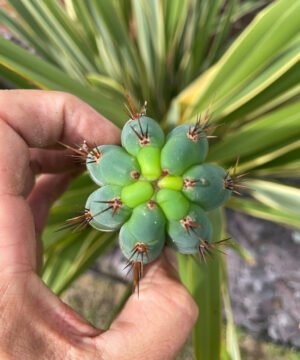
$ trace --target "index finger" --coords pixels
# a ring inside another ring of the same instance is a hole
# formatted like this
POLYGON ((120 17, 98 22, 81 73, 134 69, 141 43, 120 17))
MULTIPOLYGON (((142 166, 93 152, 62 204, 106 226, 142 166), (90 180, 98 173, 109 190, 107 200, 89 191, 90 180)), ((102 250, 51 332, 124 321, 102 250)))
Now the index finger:
POLYGON ((33 179, 33 173, 30 164, 30 154, 29 147, 35 147, 44 148, 54 145, 59 141, 70 144, 76 144, 84 139, 89 143, 119 143, 119 130, 111 123, 82 101, 71 95, 59 92, 55 92, 20 90, 10 90, 8 91, 0 91, 0 218, 1 222, 0 231, 0 271, 20 271, 37 268, 36 259, 37 243, 35 239, 35 234, 33 218, 29 206, 24 197, 28 188, 28 179, 33 179))
POLYGON ((88 105, 74 96, 66 93, 34 90, 2 90, 0 96, 0 193, 19 195, 24 191, 24 180, 28 174, 30 157, 28 147, 35 147, 42 148, 52 146, 59 141, 69 144, 81 143, 84 138, 90 144, 119 143, 120 133, 119 129, 88 105))
POLYGON ((67 93, 52 91, 28 90, 4 90, 0 92, 0 118, 8 123, 27 143, 31 147, 43 147, 54 145, 57 141, 68 142, 80 141, 83 137, 90 142, 104 142, 115 143, 119 141, 119 132, 118 128, 98 113, 91 107, 76 97, 67 93))

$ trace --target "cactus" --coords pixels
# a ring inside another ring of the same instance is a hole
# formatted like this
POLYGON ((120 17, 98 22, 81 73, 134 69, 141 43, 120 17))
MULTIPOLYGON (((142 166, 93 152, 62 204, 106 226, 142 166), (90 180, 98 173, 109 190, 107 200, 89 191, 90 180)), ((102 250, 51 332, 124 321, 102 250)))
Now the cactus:
POLYGON ((213 164, 203 164, 191 167, 190 169, 183 174, 183 179, 184 185, 182 191, 188 199, 200 205, 206 211, 212 210, 223 204, 231 195, 232 191, 230 187, 224 181, 230 182, 231 178, 229 174, 222 168, 213 164))
POLYGON ((164 144, 164 139, 165 137, 163 131, 158 123, 154 122, 151 118, 144 116, 139 116, 136 118, 130 119, 124 126, 122 130, 121 139, 121 143, 128 153, 136 157, 141 150, 149 145, 154 146, 158 148, 162 148, 164 144))
POLYGON ((208 216, 204 210, 198 205, 192 204, 188 213, 183 217, 179 220, 173 220, 169 221, 167 230, 170 238, 169 244, 181 253, 186 254, 194 254, 200 252, 200 246, 204 241, 211 242, 212 236, 212 227, 208 216))
POLYGON ((91 194, 87 200, 86 205, 86 209, 88 209, 90 213, 91 219, 89 224, 97 230, 104 231, 111 231, 118 230, 129 217, 131 213, 131 209, 127 205, 122 202, 121 197, 121 193, 122 189, 120 186, 112 185, 105 185, 91 194))
POLYGON ((164 171, 165 172, 172 175, 182 175, 185 170, 204 161, 208 152, 208 141, 205 133, 200 123, 197 122, 195 125, 183 125, 179 126, 172 131, 167 138, 167 140, 161 152, 161 165, 164 171))
POLYGON ((85 160, 87 170, 92 180, 101 187, 88 197, 83 214, 67 221, 66 227, 72 226, 82 230, 87 224, 100 231, 116 231, 120 229, 119 242, 121 250, 128 261, 128 267, 134 271, 134 287, 139 288, 139 282, 143 274, 143 265, 155 260, 161 253, 165 245, 169 245, 179 252, 185 254, 199 254, 200 260, 206 261, 206 257, 221 245, 225 244, 228 238, 212 243, 212 227, 208 215, 209 211, 222 205, 234 193, 239 193, 238 189, 244 186, 239 183, 243 175, 236 175, 236 166, 232 175, 216 164, 204 163, 208 152, 208 111, 205 115, 204 120, 198 119, 194 125, 187 124, 176 127, 165 137, 163 131, 155 120, 145 116, 145 111, 138 113, 131 107, 130 118, 123 128, 121 136, 122 147, 114 145, 89 146, 85 143, 78 149, 74 149, 77 157, 85 160))
POLYGON ((123 186, 133 182, 140 177, 140 168, 135 158, 130 155, 120 147, 115 145, 103 145, 94 149, 87 155, 86 166, 92 180, 99 186, 110 184, 123 186), (100 154, 97 156, 94 154, 100 154))

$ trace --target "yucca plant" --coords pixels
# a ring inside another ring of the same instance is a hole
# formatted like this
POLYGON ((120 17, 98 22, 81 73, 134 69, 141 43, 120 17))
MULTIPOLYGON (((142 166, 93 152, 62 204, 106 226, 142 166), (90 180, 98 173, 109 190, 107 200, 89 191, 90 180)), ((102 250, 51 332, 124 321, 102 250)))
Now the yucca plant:
MULTIPOLYGON (((131 94, 134 102, 147 100, 149 105, 148 114, 159 122, 166 131, 177 125, 195 121, 196 117, 210 107, 212 124, 216 126, 214 134, 218 137, 211 141, 208 161, 229 169, 239 159, 238 172, 249 172, 247 184, 249 197, 231 197, 226 203, 229 208, 289 226, 300 227, 299 211, 300 189, 281 183, 282 178, 300 177, 300 105, 299 101, 300 55, 299 18, 300 0, 277 0, 267 5, 265 1, 210 0, 120 0, 116 1, 78 0, 7 0, 7 10, 0 9, 0 22, 29 48, 29 51, 0 37, 0 67, 2 77, 15 87, 51 89, 67 91, 79 96, 120 127, 128 120, 123 111, 124 89, 131 94), (255 13, 255 19, 239 34, 238 25, 255 13)), ((194 296, 203 314, 194 328, 193 340, 196 359, 240 359, 230 306, 224 258, 218 255, 206 263, 199 263, 189 256, 181 255, 179 261, 182 280, 194 296), (221 295, 223 297, 227 319, 226 337, 221 334, 221 295)), ((73 215, 69 204, 83 206, 89 194, 96 189, 87 176, 83 174, 54 206, 44 235, 45 261, 43 272, 44 281, 59 294, 89 265, 109 248, 116 238, 115 234, 86 230, 84 242, 81 233, 53 232, 63 221, 73 215)), ((216 241, 226 237, 224 213, 220 211, 212 211, 210 216, 216 241)), ((235 244, 236 248, 243 257, 245 252, 235 244)))

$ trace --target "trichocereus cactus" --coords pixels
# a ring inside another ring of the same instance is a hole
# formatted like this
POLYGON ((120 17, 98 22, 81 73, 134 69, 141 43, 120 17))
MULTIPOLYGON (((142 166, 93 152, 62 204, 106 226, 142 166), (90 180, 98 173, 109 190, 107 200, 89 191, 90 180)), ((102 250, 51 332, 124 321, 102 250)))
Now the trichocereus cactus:
POLYGON ((67 224, 82 228, 88 224, 98 231, 119 231, 120 249, 128 261, 128 268, 133 269, 134 287, 138 288, 144 265, 157 259, 167 244, 177 251, 184 254, 200 254, 200 260, 204 260, 207 254, 211 255, 211 251, 228 239, 212 243, 212 226, 208 216, 208 212, 222 205, 241 186, 238 182, 239 176, 231 175, 221 167, 210 163, 205 163, 208 151, 208 112, 194 124, 185 124, 176 127, 166 136, 157 122, 146 115, 145 111, 137 113, 132 106, 129 119, 122 129, 121 138, 122 146, 112 145, 89 146, 85 143, 76 151, 79 156, 84 158, 87 170, 92 180, 100 187, 88 197, 83 215, 68 220, 67 224))

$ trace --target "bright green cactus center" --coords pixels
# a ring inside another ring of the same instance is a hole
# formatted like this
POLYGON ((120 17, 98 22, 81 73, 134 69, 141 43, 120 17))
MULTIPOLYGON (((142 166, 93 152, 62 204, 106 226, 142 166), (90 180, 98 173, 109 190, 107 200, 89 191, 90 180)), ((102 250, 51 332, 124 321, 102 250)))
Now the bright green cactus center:
POLYGON ((121 250, 134 270, 137 278, 141 277, 143 264, 154 260, 158 257, 165 245, 170 245, 183 254, 199 253, 202 258, 212 247, 212 229, 207 212, 222 205, 235 189, 235 182, 224 169, 216 165, 204 163, 208 150, 208 141, 205 131, 208 124, 199 122, 193 125, 181 125, 172 130, 166 137, 157 122, 147 116, 139 115, 125 123, 121 136, 122 146, 102 145, 89 151, 86 159, 87 169, 93 181, 102 187, 89 196, 84 215, 84 222, 90 224, 96 229, 102 231, 115 231, 121 229, 119 237, 121 250))
POLYGON ((121 194, 121 199, 124 204, 131 208, 135 208, 137 206, 150 200, 154 192, 153 186, 152 186, 150 182, 140 180, 132 184, 123 187, 121 194))
POLYGON ((156 180, 161 176, 162 172, 160 162, 160 149, 156 147, 151 146, 142 147, 137 156, 137 159, 139 163, 143 177, 148 180, 156 180))
POLYGON ((183 183, 183 178, 179 176, 174 176, 168 175, 163 177, 158 181, 158 187, 162 189, 163 189, 182 190, 184 182, 183 183))
POLYGON ((159 204, 168 220, 179 220, 183 218, 188 212, 190 205, 189 200, 179 191, 174 190, 170 189, 163 189, 158 192, 156 198, 157 203, 159 204))

